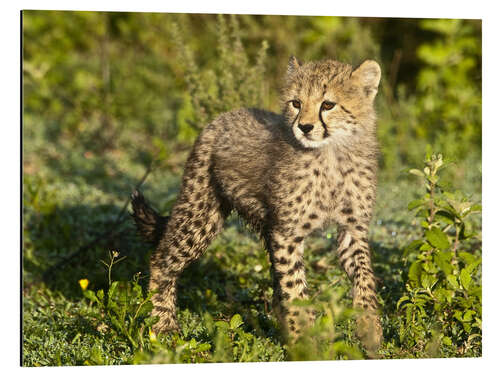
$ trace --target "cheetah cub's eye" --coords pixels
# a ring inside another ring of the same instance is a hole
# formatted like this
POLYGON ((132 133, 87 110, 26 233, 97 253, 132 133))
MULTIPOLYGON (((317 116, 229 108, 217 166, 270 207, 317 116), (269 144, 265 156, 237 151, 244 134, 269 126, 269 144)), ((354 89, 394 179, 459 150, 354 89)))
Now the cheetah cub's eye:
POLYGON ((333 109, 336 105, 336 103, 328 101, 324 101, 321 106, 321 109, 325 111, 333 109))
POLYGON ((292 100, 291 103, 294 108, 299 109, 300 109, 301 105, 300 101, 296 100, 292 100))

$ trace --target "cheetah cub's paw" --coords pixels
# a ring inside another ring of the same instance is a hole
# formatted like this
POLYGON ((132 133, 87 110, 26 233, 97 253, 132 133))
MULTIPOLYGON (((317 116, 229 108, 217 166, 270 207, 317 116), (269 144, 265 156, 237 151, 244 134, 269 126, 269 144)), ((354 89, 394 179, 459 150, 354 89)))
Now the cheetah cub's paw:
POLYGON ((379 316, 375 313, 365 312, 360 315, 357 319, 357 329, 356 333, 359 338, 362 342, 368 353, 373 355, 379 348, 383 340, 382 329, 379 316))

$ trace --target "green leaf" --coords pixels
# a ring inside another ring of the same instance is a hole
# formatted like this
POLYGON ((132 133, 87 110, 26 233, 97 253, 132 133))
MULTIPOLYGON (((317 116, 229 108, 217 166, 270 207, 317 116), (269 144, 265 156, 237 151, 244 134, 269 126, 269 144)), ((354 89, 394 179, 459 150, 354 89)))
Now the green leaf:
POLYGON ((397 309, 399 310, 401 303, 406 302, 404 301, 409 301, 410 298, 406 295, 402 297, 398 300, 397 305, 397 309))
POLYGON ((459 289, 459 284, 456 276, 454 275, 448 275, 446 278, 447 280, 453 288, 454 290, 459 289))
POLYGON ((453 317, 460 321, 462 321, 462 312, 457 310, 457 311, 454 312, 453 317))
POLYGON ((425 176, 423 172, 417 169, 411 169, 410 168, 409 173, 420 177, 424 177, 425 176))
POLYGON ((228 323, 224 321, 217 321, 216 323, 215 321, 215 326, 220 328, 224 330, 230 329, 228 328, 230 327, 228 323))
POLYGON ((437 227, 433 227, 425 232, 425 236, 431 245, 439 249, 444 250, 448 249, 450 245, 448 238, 444 232, 441 229, 437 227))
POLYGON ((433 249, 433 248, 428 242, 424 242, 420 247, 420 250, 424 252, 426 252, 433 249))
POLYGON ((479 262, 481 261, 480 257, 477 257, 476 255, 463 251, 459 252, 458 251, 458 255, 467 265, 475 263, 479 261, 479 262))
POLYGON ((83 291, 84 296, 90 300, 95 302, 98 303, 100 303, 99 302, 96 296, 94 291, 88 289, 83 291))
POLYGON ((118 281, 114 281, 111 285, 108 291, 108 298, 111 299, 114 297, 116 289, 118 285, 118 281))
POLYGON ((241 316, 238 314, 236 314, 231 318, 230 323, 230 328, 233 330, 237 328, 243 324, 243 322, 241 316))
POLYGON ((452 345, 452 341, 450 337, 446 336, 442 339, 443 344, 448 345, 446 346, 450 346, 452 345))
POLYGON ((466 291, 467 289, 468 291, 471 281, 472 281, 470 273, 468 269, 466 268, 465 268, 461 270, 460 275, 460 282, 466 291))
POLYGON ((99 298, 99 300, 103 301, 104 299, 104 292, 101 288, 97 293, 97 298, 99 298))
POLYGON ((159 317, 157 316, 150 316, 144 319, 144 323, 145 327, 152 327, 159 319, 159 317))
POLYGON ((482 209, 482 205, 480 204, 474 204, 476 205, 472 205, 470 209, 470 212, 480 212, 482 209))
POLYGON ((413 240, 409 245, 405 247, 404 252, 404 256, 407 256, 416 249, 424 243, 422 240, 413 240))
POLYGON ((417 199, 408 203, 408 210, 412 210, 417 207, 421 206, 426 202, 421 199, 417 199))
POLYGON ((476 312, 472 310, 467 310, 463 315, 463 316, 462 320, 468 322, 473 320, 472 317, 472 316, 476 314, 476 312))
POLYGON ((446 211, 442 210, 441 210, 437 212, 434 217, 435 221, 439 221, 444 223, 446 224, 453 225, 454 223, 454 216, 450 213, 446 211))
POLYGON ((425 273, 421 275, 421 279, 422 287, 427 289, 428 287, 429 289, 437 282, 437 278, 434 275, 425 273))
POLYGON ((439 268, 446 274, 444 275, 449 275, 452 273, 453 269, 451 262, 452 255, 451 251, 439 251, 434 254, 434 261, 439 268))
POLYGON ((421 263, 417 261, 417 262, 412 263, 411 267, 410 265, 408 276, 410 280, 416 283, 420 280, 420 274, 421 276, 422 268, 421 263))
POLYGON ((197 353, 210 350, 211 346, 211 344, 209 343, 201 343, 192 351, 195 353, 197 353))

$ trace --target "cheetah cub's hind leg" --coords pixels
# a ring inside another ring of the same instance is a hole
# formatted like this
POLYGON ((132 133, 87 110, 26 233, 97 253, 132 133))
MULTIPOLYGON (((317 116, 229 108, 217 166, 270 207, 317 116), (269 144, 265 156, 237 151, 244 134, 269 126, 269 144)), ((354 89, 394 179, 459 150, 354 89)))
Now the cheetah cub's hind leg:
POLYGON ((353 306, 362 310, 362 314, 357 317, 357 334, 368 351, 373 353, 378 349, 383 339, 382 333, 382 329, 378 312, 378 304, 375 289, 375 277, 372 269, 368 241, 366 236, 367 230, 366 226, 362 225, 355 226, 347 226, 341 229, 337 240, 338 246, 337 250, 340 263, 349 276, 353 283, 353 306))
POLYGON ((154 333, 164 333, 178 329, 176 318, 176 297, 177 281, 183 270, 192 262, 200 257, 213 239, 223 229, 223 223, 227 213, 220 202, 213 188, 206 183, 203 179, 199 179, 199 185, 194 188, 184 188, 166 224, 163 231, 159 228, 162 224, 159 216, 150 208, 139 193, 132 196, 133 216, 142 235, 151 242, 155 241, 154 235, 162 234, 151 257, 149 290, 158 290, 152 297, 153 307, 153 316, 158 316, 159 320, 153 327, 154 333))

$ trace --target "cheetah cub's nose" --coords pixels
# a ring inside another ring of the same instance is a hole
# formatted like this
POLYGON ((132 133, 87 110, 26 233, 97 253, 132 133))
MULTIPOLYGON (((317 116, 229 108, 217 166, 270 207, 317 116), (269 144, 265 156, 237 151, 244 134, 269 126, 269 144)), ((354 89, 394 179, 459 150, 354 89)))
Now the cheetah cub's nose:
POLYGON ((305 125, 299 124, 298 126, 301 131, 305 134, 309 133, 314 127, 312 124, 303 124, 305 125))

